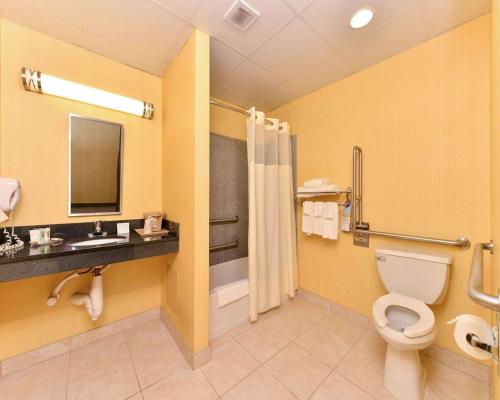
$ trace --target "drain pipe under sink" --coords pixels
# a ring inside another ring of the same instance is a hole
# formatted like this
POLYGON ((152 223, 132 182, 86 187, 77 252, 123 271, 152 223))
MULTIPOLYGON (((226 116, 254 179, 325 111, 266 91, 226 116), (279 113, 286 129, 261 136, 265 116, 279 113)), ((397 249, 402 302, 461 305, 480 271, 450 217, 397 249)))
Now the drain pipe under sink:
POLYGON ((100 316, 102 314, 104 305, 103 286, 103 279, 102 274, 112 265, 102 266, 94 267, 83 273, 74 272, 58 284, 46 302, 48 306, 52 306, 56 304, 57 299, 60 295, 62 288, 68 281, 91 271, 93 275, 89 288, 89 293, 76 293, 71 296, 71 303, 78 306, 84 306, 92 321, 96 321, 100 316))

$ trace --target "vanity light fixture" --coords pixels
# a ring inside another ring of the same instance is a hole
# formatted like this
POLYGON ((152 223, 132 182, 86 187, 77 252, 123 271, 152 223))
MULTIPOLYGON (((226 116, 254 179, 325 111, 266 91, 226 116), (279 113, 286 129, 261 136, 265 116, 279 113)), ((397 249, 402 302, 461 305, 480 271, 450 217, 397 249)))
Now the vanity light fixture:
POLYGON ((351 18, 350 22, 350 26, 354 29, 359 29, 369 24, 372 20, 374 16, 374 11, 372 8, 368 7, 363 7, 355 12, 351 18))
POLYGON ((152 119, 154 114, 154 104, 130 98, 105 91, 55 77, 23 66, 21 75, 23 84, 25 90, 43 94, 48 94, 68 99, 82 102, 131 114, 148 119, 152 119))

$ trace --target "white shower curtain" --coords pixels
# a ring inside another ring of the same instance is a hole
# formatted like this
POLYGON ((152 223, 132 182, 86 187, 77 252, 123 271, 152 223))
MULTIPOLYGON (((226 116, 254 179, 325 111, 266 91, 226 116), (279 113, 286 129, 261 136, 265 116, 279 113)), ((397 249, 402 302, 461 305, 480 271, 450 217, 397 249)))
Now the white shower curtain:
POLYGON ((280 305, 281 296, 287 295, 293 297, 298 286, 297 277, 296 240, 291 147, 289 125, 285 122, 279 123, 278 119, 271 119, 272 125, 266 125, 264 113, 251 109, 247 121, 247 139, 249 187, 249 233, 248 237, 249 281, 249 312, 251 321, 256 321, 258 314, 280 305))

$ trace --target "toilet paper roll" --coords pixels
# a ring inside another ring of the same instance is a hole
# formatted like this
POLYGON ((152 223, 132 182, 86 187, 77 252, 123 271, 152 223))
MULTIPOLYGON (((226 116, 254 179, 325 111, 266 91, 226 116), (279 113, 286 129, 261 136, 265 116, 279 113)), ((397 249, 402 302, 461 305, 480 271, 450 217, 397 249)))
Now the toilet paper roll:
POLYGON ((495 341, 492 329, 488 322, 481 318, 470 314, 461 314, 453 320, 448 322, 450 324, 456 322, 454 333, 454 337, 457 344, 461 350, 472 357, 482 360, 488 359, 492 357, 492 354, 486 351, 471 345, 467 340, 467 334, 473 334, 482 342, 495 347, 495 341))

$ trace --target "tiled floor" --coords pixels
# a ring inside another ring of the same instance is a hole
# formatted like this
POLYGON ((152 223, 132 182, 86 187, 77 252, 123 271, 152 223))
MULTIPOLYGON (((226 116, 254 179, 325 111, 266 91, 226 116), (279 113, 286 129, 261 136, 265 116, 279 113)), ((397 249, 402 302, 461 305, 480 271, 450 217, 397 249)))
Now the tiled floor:
MULTIPOLYGON (((255 324, 246 323, 213 342, 212 360, 197 371, 191 370, 158 317, 158 312, 152 312, 101 328, 5 362, 0 380, 0 399, 5 400, 93 399, 171 400, 200 400, 211 399, 234 400, 344 400, 393 399, 383 387, 383 376, 385 344, 369 326, 366 320, 351 317, 340 310, 329 312, 300 298, 288 302, 279 309, 266 314, 255 324)), ((435 353, 429 352, 422 360, 429 373, 426 399, 466 399, 480 400, 489 398, 487 375, 478 372, 470 366, 461 367, 451 361, 446 365, 434 359, 435 353)))

